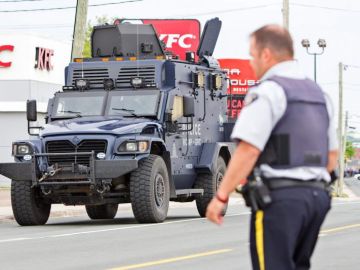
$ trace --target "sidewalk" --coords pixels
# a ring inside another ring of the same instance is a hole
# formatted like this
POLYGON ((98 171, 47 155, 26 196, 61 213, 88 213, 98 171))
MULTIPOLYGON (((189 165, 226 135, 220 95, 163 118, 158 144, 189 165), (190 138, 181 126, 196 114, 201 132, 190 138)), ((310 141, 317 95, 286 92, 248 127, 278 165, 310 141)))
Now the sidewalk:
POLYGON ((332 198, 335 200, 342 201, 360 201, 360 197, 355 194, 346 184, 345 182, 344 184, 343 189, 343 193, 348 196, 346 197, 336 197, 332 198))

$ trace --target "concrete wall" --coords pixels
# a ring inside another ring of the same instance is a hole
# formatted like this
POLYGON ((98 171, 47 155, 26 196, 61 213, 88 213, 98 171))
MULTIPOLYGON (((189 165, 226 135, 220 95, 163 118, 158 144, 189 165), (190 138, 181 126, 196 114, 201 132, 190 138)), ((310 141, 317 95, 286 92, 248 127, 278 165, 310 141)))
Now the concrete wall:
MULTIPOLYGON (((27 127, 26 112, 0 112, 0 147, 0 162, 13 162, 14 160, 11 155, 12 149, 12 142, 19 140, 29 139, 30 137, 27 132, 27 127)), ((10 180, 0 174, 0 186, 6 186, 10 185, 10 180)), ((38 124, 43 125, 44 123, 44 118, 45 114, 39 112, 38 117, 38 124)))
MULTIPOLYGON (((11 34, 0 34, 0 45, 12 45, 14 50, 0 51, 0 61, 5 62, 11 62, 10 67, 0 67, 0 162, 6 162, 13 161, 11 154, 11 148, 12 142, 21 139, 30 139, 27 131, 26 108, 26 101, 29 99, 37 99, 38 120, 38 126, 43 123, 44 114, 47 108, 48 99, 52 97, 55 91, 60 91, 64 81, 64 72, 65 66, 70 62, 71 43, 61 42, 32 35, 18 35, 13 33, 11 34), (46 69, 41 69, 34 67, 38 60, 35 56, 37 47, 53 50, 53 54, 51 57, 51 64, 52 68, 46 69)), ((5 184, 7 185, 11 182, 4 180, 4 177, 0 176, 0 186, 5 184)))
POLYGON ((36 99, 38 103, 37 106, 39 112, 45 112, 47 108, 48 99, 52 97, 54 93, 61 90, 62 85, 58 84, 29 80, 0 80, 0 112, 26 112, 26 101, 29 99, 36 99))

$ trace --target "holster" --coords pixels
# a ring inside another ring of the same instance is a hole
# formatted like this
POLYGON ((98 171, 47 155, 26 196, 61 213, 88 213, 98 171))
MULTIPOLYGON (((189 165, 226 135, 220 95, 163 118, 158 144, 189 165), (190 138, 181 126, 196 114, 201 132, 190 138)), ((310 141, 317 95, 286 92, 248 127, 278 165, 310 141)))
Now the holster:
POLYGON ((250 207, 252 211, 262 210, 264 209, 271 204, 272 200, 271 198, 270 191, 266 185, 261 181, 250 180, 248 183, 243 186, 240 192, 242 195, 245 201, 246 206, 250 207))

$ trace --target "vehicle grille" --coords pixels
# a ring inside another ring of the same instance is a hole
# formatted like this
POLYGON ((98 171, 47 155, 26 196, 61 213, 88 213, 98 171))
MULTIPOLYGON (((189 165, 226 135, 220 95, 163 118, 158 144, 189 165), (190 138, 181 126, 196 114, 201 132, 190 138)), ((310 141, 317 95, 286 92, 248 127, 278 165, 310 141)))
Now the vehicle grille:
POLYGON ((102 89, 104 88, 103 83, 104 78, 109 78, 108 68, 104 68, 102 69, 75 69, 73 72, 73 79, 72 83, 74 87, 75 83, 75 79, 86 79, 89 81, 91 90, 92 89, 102 89))
MULTIPOLYGON (((47 153, 63 153, 84 152, 88 152, 95 151, 95 154, 102 152, 106 153, 107 141, 103 140, 83 140, 77 145, 72 144, 69 140, 61 140, 59 141, 50 141, 46 143, 46 149, 47 153)), ((90 157, 86 155, 87 156, 77 156, 75 159, 75 156, 48 156, 48 162, 50 166, 56 163, 60 165, 70 165, 73 163, 75 163, 88 166, 90 161, 90 157)))
POLYGON ((155 66, 141 66, 139 67, 125 67, 121 68, 118 77, 116 81, 117 88, 127 88, 132 87, 131 83, 131 79, 135 77, 140 77, 144 79, 146 85, 147 84, 151 84, 151 85, 155 84, 155 66))

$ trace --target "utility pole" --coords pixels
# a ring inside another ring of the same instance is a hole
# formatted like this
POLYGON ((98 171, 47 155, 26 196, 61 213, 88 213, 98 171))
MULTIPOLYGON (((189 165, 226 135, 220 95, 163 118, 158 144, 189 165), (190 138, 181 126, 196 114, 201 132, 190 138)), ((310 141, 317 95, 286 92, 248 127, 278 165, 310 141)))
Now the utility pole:
POLYGON ((86 29, 87 14, 88 4, 88 0, 77 0, 74 28, 73 37, 72 48, 71 57, 71 61, 75 58, 81 58, 82 56, 85 39, 86 29))
POLYGON ((345 130, 345 134, 343 134, 343 129, 344 131, 343 124, 343 72, 344 66, 342 62, 340 62, 339 65, 339 111, 338 128, 339 150, 339 178, 337 184, 337 194, 338 196, 342 196, 343 191, 344 177, 344 154, 346 145, 344 145, 344 141, 346 140, 345 135, 346 137, 346 127, 345 130))
POLYGON ((283 27, 287 29, 288 31, 289 29, 289 0, 283 0, 283 7, 282 11, 283 15, 283 27))

